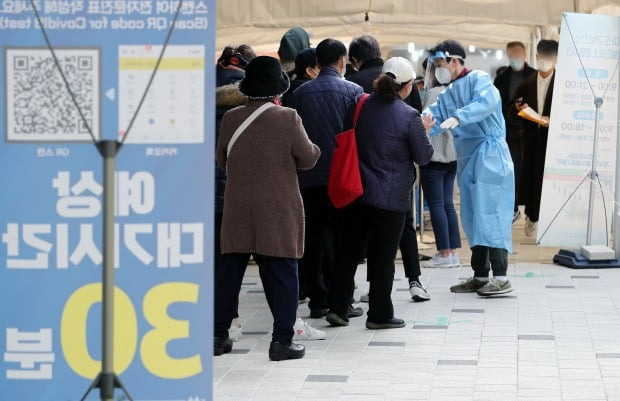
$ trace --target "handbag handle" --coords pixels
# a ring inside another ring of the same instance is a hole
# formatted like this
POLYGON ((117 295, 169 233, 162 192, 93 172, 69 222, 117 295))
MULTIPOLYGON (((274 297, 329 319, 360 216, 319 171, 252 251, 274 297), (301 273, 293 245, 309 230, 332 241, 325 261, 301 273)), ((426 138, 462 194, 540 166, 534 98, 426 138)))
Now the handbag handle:
POLYGON ((234 133, 229 142, 227 148, 227 155, 229 155, 233 146, 241 135, 256 118, 269 108, 276 105, 270 102, 267 102, 261 106, 256 110, 249 116, 247 118, 237 129, 234 133))
POLYGON ((371 95, 367 94, 363 94, 360 98, 357 104, 354 116, 353 124, 353 128, 355 128, 357 124, 363 106, 366 101, 369 97, 371 95))

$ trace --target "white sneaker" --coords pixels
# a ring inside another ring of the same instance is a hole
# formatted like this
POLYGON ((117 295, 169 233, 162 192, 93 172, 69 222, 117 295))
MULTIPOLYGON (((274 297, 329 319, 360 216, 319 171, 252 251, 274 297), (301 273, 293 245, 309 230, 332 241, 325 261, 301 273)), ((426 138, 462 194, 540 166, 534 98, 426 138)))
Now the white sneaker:
POLYGON ((528 218, 526 216, 526 222, 524 230, 527 237, 533 237, 536 233, 538 224, 537 222, 533 222, 528 218))
POLYGON ((449 268, 454 267, 453 256, 443 257, 437 252, 430 260, 425 262, 422 266, 429 268, 449 268))
POLYGON ((229 338, 234 342, 238 341, 242 336, 242 327, 238 319, 238 318, 233 319, 233 320, 229 329, 229 338))
POLYGON ((521 213, 519 209, 518 209, 514 212, 513 217, 512 225, 513 224, 515 224, 521 217, 521 213))
POLYGON ((294 332, 293 341, 306 340, 323 340, 327 337, 325 332, 314 328, 307 322, 298 317, 296 320, 294 327, 294 332))
POLYGON ((409 291, 411 295, 413 301, 418 302, 422 302, 430 300, 430 295, 423 285, 419 282, 415 281, 410 284, 409 291))
POLYGON ((460 257, 459 257, 458 253, 455 253, 451 254, 451 255, 453 266, 453 267, 457 268, 461 267, 460 257))
POLYGON ((360 298, 360 302, 365 303, 369 303, 369 294, 367 293, 363 295, 360 298))

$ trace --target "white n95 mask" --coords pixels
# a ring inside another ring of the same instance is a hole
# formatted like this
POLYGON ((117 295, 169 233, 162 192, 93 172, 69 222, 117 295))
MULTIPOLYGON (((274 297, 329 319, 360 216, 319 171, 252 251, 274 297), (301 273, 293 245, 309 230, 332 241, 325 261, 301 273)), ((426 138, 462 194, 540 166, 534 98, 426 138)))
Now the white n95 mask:
POLYGON ((552 61, 548 60, 539 60, 538 62, 538 66, 539 70, 545 73, 550 71, 554 68, 554 64, 552 61))
POLYGON ((437 79, 438 83, 442 85, 446 85, 450 83, 451 81, 451 74, 449 70, 447 68, 443 67, 437 67, 435 70, 435 78, 437 79))

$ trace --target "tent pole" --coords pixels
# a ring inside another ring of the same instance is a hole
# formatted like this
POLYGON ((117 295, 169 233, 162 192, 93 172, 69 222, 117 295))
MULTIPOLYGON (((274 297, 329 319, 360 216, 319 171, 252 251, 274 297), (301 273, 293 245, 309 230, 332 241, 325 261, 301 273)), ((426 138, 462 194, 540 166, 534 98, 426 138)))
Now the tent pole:
POLYGON ((534 39, 531 47, 530 58, 531 56, 531 61, 530 65, 534 67, 534 68, 538 68, 536 57, 537 51, 536 52, 537 45, 540 41, 542 38, 542 30, 541 26, 535 26, 533 34, 533 39, 534 39))
POLYGON ((617 120, 616 125, 617 125, 616 148, 616 166, 615 177, 614 200, 613 232, 613 248, 616 254, 616 258, 620 258, 620 98, 619 94, 616 94, 617 98, 616 100, 617 104, 617 120))

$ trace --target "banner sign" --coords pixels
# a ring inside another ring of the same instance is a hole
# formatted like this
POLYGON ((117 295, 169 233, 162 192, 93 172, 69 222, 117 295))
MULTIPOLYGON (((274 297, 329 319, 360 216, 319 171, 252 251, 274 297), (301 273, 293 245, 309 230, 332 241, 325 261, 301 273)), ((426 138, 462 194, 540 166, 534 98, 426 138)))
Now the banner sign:
MULTIPOLYGON (((102 181, 102 160, 63 80, 42 34, 43 25, 77 102, 96 140, 128 137, 117 158, 115 212, 115 370, 135 400, 205 401, 211 399, 213 198, 215 6, 213 0, 184 0, 155 79, 130 132, 126 132, 153 71, 179 4, 177 0, 139 0, 117 1, 91 0, 38 0, 34 2, 41 19, 39 24, 30 1, 0 1, 0 180, 2 187, 0 198, 0 399, 26 401, 79 400, 101 369, 102 181)), ((87 400, 99 400, 99 392, 95 389, 87 400)), ((124 399, 118 390, 116 399, 124 399)))
POLYGON ((597 168, 603 192, 597 183, 594 187, 595 197, 592 238, 594 244, 607 245, 606 227, 610 227, 614 207, 613 200, 618 114, 618 95, 619 77, 618 64, 620 57, 620 17, 568 13, 562 21, 561 34, 552 105, 538 233, 538 238, 543 246, 579 247, 585 244, 589 202, 590 179, 587 179, 552 224, 554 217, 579 184, 591 170, 596 110, 593 96, 604 98, 599 117, 600 123, 598 135, 597 168), (540 239, 549 226, 547 233, 540 239))

